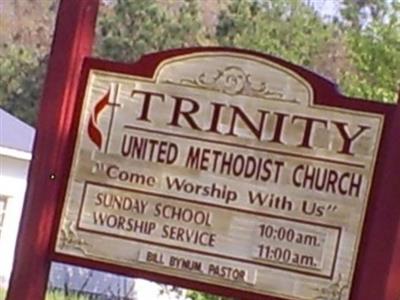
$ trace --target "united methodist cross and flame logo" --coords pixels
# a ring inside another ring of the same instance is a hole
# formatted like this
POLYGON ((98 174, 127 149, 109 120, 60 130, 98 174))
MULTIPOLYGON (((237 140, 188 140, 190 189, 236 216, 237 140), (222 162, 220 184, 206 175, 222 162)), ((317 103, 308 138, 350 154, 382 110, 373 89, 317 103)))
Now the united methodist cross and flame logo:
POLYGON ((111 88, 110 87, 106 94, 97 101, 91 113, 87 129, 88 135, 90 139, 97 147, 100 151, 102 148, 104 138, 103 134, 99 125, 99 118, 100 114, 104 111, 107 106, 112 105, 110 101, 111 88))

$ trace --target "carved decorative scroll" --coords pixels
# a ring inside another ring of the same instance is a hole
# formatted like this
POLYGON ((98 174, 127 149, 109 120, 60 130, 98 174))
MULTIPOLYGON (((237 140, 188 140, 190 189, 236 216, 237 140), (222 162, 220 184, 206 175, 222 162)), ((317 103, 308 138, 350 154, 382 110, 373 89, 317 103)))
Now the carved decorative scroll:
POLYGON ((61 230, 60 247, 62 249, 68 248, 72 248, 81 251, 86 257, 88 254, 87 248, 85 247, 90 246, 85 240, 79 237, 75 229, 75 225, 74 222, 69 221, 71 222, 66 223, 65 227, 61 230))
POLYGON ((222 70, 218 68, 214 74, 204 72, 194 78, 184 78, 177 82, 172 80, 165 80, 163 83, 175 84, 206 89, 221 92, 230 95, 242 95, 273 100, 282 100, 294 102, 297 100, 293 99, 286 99, 281 91, 275 91, 269 88, 267 82, 254 80, 251 75, 238 66, 228 66, 222 70))
POLYGON ((323 288, 320 288, 316 289, 319 293, 320 294, 313 299, 314 300, 342 300, 344 295, 344 291, 348 288, 348 285, 346 284, 341 283, 342 279, 342 275, 340 274, 339 273, 338 280, 327 287, 323 288))

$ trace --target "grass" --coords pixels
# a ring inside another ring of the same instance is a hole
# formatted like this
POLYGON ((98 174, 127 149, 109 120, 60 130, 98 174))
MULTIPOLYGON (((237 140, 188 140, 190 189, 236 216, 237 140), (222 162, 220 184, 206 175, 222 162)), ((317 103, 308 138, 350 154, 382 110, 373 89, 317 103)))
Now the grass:
MULTIPOLYGON (((88 297, 84 296, 79 296, 79 297, 75 295, 67 296, 66 297, 63 293, 55 291, 48 291, 46 294, 45 300, 88 300, 88 297)), ((5 300, 6 294, 6 290, 0 288, 0 300, 5 300)))
POLYGON ((85 296, 70 295, 66 296, 65 297, 64 293, 57 291, 48 291, 46 294, 45 300, 88 300, 89 298, 85 296))
POLYGON ((5 300, 6 294, 6 290, 1 288, 0 289, 0 300, 5 300))

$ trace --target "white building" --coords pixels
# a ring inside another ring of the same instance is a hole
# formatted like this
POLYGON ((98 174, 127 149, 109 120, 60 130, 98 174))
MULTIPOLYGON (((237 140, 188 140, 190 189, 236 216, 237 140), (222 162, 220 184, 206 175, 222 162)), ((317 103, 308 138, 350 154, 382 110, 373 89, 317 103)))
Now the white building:
MULTIPOLYGON (((10 277, 14 256, 15 247, 27 183, 28 172, 35 133, 35 129, 1 109, 0 108, 0 288, 7 288, 10 277)), ((160 300, 183 299, 175 294, 167 295, 160 295, 160 288, 158 284, 143 280, 138 280, 101 272, 54 263, 50 273, 49 288, 63 289, 68 284, 68 289, 80 291, 90 294, 103 294, 105 299, 117 299, 160 300), (83 283, 86 284, 82 291, 83 283)))
MULTIPOLYGON (((18 231, 27 183, 28 172, 35 133, 34 128, 19 120, 0 108, 0 288, 6 289, 8 286, 14 257, 14 253, 18 231)), ((134 283, 132 279, 75 267, 59 264, 53 264, 50 276, 50 280, 49 287, 63 289, 67 283, 69 290, 76 290, 91 294, 105 294, 109 300, 114 296, 119 297, 123 296, 127 299, 133 299, 135 294, 133 290, 134 283), (82 289, 84 281, 87 281, 83 290, 82 289)))
POLYGON ((17 234, 23 203, 26 186, 26 181, 29 165, 31 158, 31 152, 35 133, 34 129, 1 109, 0 110, 0 287, 7 287, 12 265, 17 234))

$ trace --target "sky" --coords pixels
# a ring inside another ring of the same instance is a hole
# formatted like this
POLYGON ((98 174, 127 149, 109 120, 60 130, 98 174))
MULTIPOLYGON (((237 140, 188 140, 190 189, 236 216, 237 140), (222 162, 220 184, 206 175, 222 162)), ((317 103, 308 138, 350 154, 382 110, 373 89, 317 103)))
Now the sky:
POLYGON ((135 287, 136 295, 138 300, 183 300, 184 298, 185 297, 180 297, 175 294, 167 295, 168 294, 160 295, 160 287, 157 283, 149 281, 142 279, 136 279, 135 282, 135 287))
POLYGON ((321 14, 322 15, 337 15, 339 12, 340 4, 340 0, 304 0, 308 2, 318 10, 321 14))

